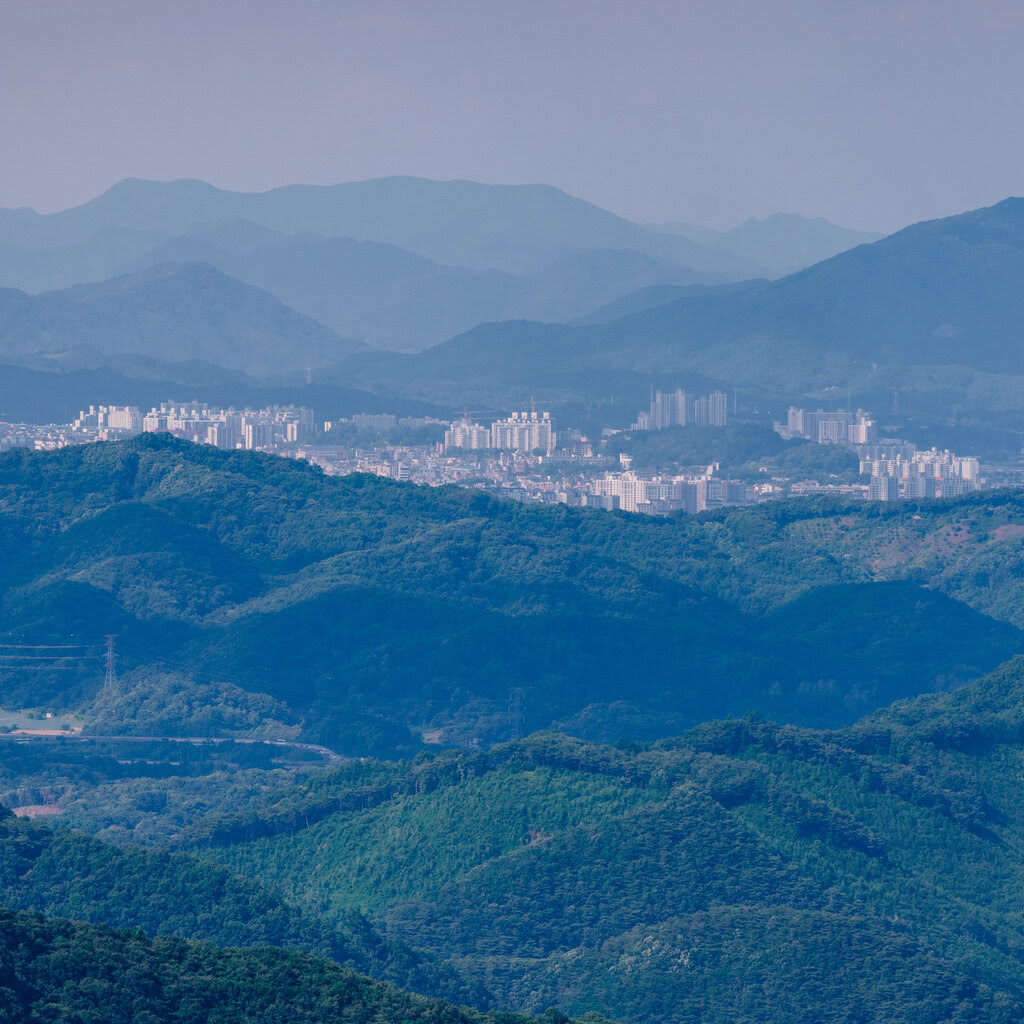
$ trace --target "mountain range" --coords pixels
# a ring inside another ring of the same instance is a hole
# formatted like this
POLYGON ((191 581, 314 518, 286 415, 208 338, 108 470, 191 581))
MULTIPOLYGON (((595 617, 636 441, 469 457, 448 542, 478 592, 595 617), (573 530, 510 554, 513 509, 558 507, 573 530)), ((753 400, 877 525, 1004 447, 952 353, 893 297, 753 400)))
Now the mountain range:
MULTIPOLYGON (((846 390, 857 403, 881 411, 893 406, 946 420, 1009 426, 1023 407, 1024 359, 1017 339, 1024 320, 1024 200, 1009 199, 993 207, 912 226, 882 240, 856 247, 785 278, 720 284, 657 283, 661 257, 634 250, 592 250, 556 256, 550 247, 546 293, 538 292, 540 280, 500 269, 447 267, 387 243, 294 234, 237 220, 196 227, 155 247, 160 258, 181 258, 111 280, 33 296, 13 289, 0 292, 0 358, 40 370, 108 367, 139 378, 138 357, 166 361, 199 360, 246 372, 271 383, 298 382, 312 364, 321 383, 377 394, 383 403, 414 399, 449 408, 467 405, 509 408, 532 397, 544 402, 613 403, 631 415, 651 385, 736 389, 750 408, 823 400, 827 389, 846 390), (346 322, 356 336, 377 330, 395 341, 414 323, 436 336, 493 312, 504 319, 478 326, 415 355, 377 351, 294 310, 269 293, 275 290, 329 322, 346 322), (602 303, 567 323, 506 319, 517 303, 531 289, 534 299, 568 319, 574 304, 584 294, 602 303), (202 255, 266 286, 258 289, 207 263, 187 262, 202 255), (644 287, 604 302, 615 290, 639 283, 644 287)), ((115 190, 97 208, 138 210, 131 200, 137 190, 151 199, 150 221, 178 225, 197 204, 192 189, 178 185, 165 198, 161 187, 115 190)), ((96 216, 78 212, 81 230, 95 226, 96 216)), ((564 219, 583 215, 565 196, 564 219)), ((70 212, 62 232, 70 238, 77 222, 70 212)), ((609 228, 604 240, 622 242, 609 228)))
POLYGON ((646 380, 674 380, 683 384, 698 377, 743 390, 759 403, 812 395, 821 401, 826 387, 852 391, 858 401, 890 407, 897 388, 902 407, 986 419, 1017 415, 1023 408, 1024 351, 1019 342, 1024 316, 1024 199, 1009 199, 990 208, 912 226, 873 244, 863 245, 780 280, 692 292, 660 304, 665 294, 655 290, 618 304, 628 315, 577 326, 518 322, 482 326, 413 357, 353 356, 348 366, 361 386, 433 398, 469 391, 482 403, 503 395, 553 398, 572 388, 585 400, 608 394, 609 380, 621 380, 620 394, 646 380))
POLYGON ((656 229, 684 236, 699 244, 724 250, 759 264, 774 272, 771 276, 779 276, 825 260, 840 252, 878 240, 884 236, 876 233, 855 231, 835 225, 822 218, 806 218, 799 215, 778 213, 762 219, 750 218, 731 230, 719 231, 696 225, 681 223, 658 225, 656 229))
MULTIPOLYGON (((393 178, 326 187, 291 186, 260 194, 227 192, 198 181, 154 182, 126 180, 85 205, 47 216, 27 210, 0 210, 0 285, 35 293, 96 282, 170 262, 204 262, 259 288, 334 330, 384 348, 411 350, 440 342, 483 321, 523 318, 561 320, 582 316, 637 289, 658 285, 710 284, 769 274, 757 261, 662 230, 650 230, 547 186, 503 186, 393 178)), ((834 229, 833 252, 861 236, 834 229)), ((822 233, 817 223, 789 224, 790 234, 822 233)))

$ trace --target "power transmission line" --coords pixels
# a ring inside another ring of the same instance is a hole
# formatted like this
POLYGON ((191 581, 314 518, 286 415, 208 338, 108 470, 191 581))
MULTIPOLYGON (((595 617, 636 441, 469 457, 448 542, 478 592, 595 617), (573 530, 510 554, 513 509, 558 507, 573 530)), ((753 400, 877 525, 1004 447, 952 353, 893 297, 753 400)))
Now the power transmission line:
POLYGON ((112 690, 116 688, 117 682, 116 666, 115 635, 106 635, 105 672, 105 687, 112 690))
POLYGON ((512 739, 518 741, 521 737, 521 733, 523 721, 522 702, 523 702, 524 692, 522 688, 516 687, 511 690, 509 695, 508 706, 509 725, 512 739))
POLYGON ((98 655, 98 650, 94 645, 80 644, 25 644, 4 643, 0 645, 0 670, 8 672, 15 671, 41 670, 46 671, 82 671, 88 663, 93 662, 98 655))

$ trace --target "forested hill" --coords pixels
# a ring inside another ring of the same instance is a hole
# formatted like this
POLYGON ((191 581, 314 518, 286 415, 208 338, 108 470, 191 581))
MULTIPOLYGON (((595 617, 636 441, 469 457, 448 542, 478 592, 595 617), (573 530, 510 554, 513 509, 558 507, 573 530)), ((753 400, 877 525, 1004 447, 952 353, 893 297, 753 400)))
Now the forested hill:
POLYGON ((419 488, 364 476, 330 479, 304 463, 243 452, 227 453, 151 434, 130 442, 0 456, 0 632, 13 644, 82 644, 64 661, 6 662, 0 677, 0 706, 100 707, 108 720, 127 722, 152 694, 203 685, 224 696, 223 721, 240 721, 259 707, 348 753, 412 753, 425 741, 462 745, 510 735, 509 700, 516 699, 524 732, 553 725, 594 740, 668 735, 707 719, 757 710, 775 719, 813 725, 839 725, 898 698, 966 683, 1023 649, 1024 494, 993 491, 958 501, 889 506, 805 500, 665 520, 559 507, 531 508, 465 490, 419 488), (102 637, 116 633, 120 675, 116 691, 100 694, 102 637))
MULTIPOLYGON (((531 1019, 508 1013, 487 1015, 405 993, 323 960, 273 949, 221 949, 207 944, 171 938, 149 939, 139 931, 122 931, 0 910, 0 1014, 13 1024, 41 1021, 66 1022, 101 1021, 105 1024, 138 1024, 142 1022, 244 1024, 256 1021, 295 1024, 422 1024, 530 1024, 531 1019)), ((565 1016, 554 1012, 538 1018, 538 1024, 569 1024, 565 1016)))
POLYGON ((223 946, 272 946, 314 954, 402 988, 463 1003, 485 1004, 490 1000, 482 987, 467 985, 450 966, 416 954, 396 940, 387 941, 360 913, 344 915, 327 926, 316 915, 306 915, 270 890, 187 855, 118 847, 80 834, 18 819, 0 804, 0 906, 110 926, 141 928, 149 935, 204 940, 223 946))
POLYGON ((595 1010, 635 1024, 1016 1021, 1024 1015, 1024 923, 1019 896, 1024 880, 1024 658, 953 694, 927 696, 896 705, 841 731, 823 732, 770 724, 755 717, 706 724, 678 738, 647 744, 593 745, 549 732, 484 752, 419 756, 376 802, 345 802, 349 778, 329 771, 281 793, 259 821, 243 815, 195 831, 189 841, 229 867, 321 902, 327 920, 357 907, 410 944, 446 956, 464 975, 487 985, 499 1003, 528 1011, 554 1003, 568 1013, 595 1010))
MULTIPOLYGON (((6 818, 0 819, 0 902, 94 921, 135 923, 167 938, 0 915, 0 984, 20 993, 18 1006, 42 999, 83 1013, 88 999, 159 1000, 148 1007, 158 1020, 178 1020, 158 1001, 186 985, 246 1007, 251 1019, 302 1020, 309 1006, 336 1006, 321 998, 325 980, 348 978, 356 993, 371 994, 379 1015, 352 1018, 408 1021, 426 1004, 297 954, 255 949, 222 952, 181 942, 180 934, 218 936, 219 942, 335 943, 377 972, 417 965, 465 981, 460 997, 477 1006, 537 1013, 553 1005, 566 1014, 598 1013, 630 1024, 1010 1024, 1024 1016, 1024 656, 953 694, 928 695, 884 709, 841 731, 818 731, 769 723, 755 716, 704 724, 680 737, 611 747, 548 732, 484 751, 419 754, 411 763, 352 762, 265 794, 251 806, 200 821, 172 843, 221 868, 175 852, 118 851, 86 837, 6 818), (279 965, 287 966, 281 1000, 266 1008, 279 965), (315 909, 318 924, 300 918, 283 900, 315 909), (369 918, 357 937, 349 925, 360 912, 369 918)), ((432 1020, 477 1020, 479 1015, 434 1004, 432 1020)), ((495 1024, 520 1024, 505 1012, 490 1015, 495 1024)), ((565 1024, 557 1012, 543 1014, 546 1024, 565 1024)))

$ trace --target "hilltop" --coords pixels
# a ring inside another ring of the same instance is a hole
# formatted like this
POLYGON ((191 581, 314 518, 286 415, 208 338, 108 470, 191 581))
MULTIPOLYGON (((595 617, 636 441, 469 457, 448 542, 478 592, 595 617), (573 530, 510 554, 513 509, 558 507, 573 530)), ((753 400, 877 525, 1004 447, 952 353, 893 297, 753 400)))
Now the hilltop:
POLYGON ((207 264, 171 263, 102 283, 33 296, 14 290, 0 290, 0 360, 72 367, 93 361, 136 356, 179 362, 201 360, 266 378, 299 371, 308 364, 323 365, 365 348, 362 344, 341 337, 307 317, 299 315, 263 291, 236 281, 207 264))

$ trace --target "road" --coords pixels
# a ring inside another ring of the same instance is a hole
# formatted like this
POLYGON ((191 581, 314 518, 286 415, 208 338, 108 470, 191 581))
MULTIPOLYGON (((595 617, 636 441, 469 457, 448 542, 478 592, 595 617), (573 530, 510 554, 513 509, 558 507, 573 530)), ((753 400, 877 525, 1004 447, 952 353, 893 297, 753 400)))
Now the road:
POLYGON ((42 741, 60 739, 73 742, 100 741, 111 741, 135 743, 168 742, 187 743, 195 745, 236 743, 252 745, 263 744, 277 748, 287 748, 317 753, 330 762, 345 762, 351 759, 320 745, 284 740, 236 737, 204 737, 107 735, 61 732, 50 730, 20 730, 5 734, 0 734, 0 739, 42 741))

